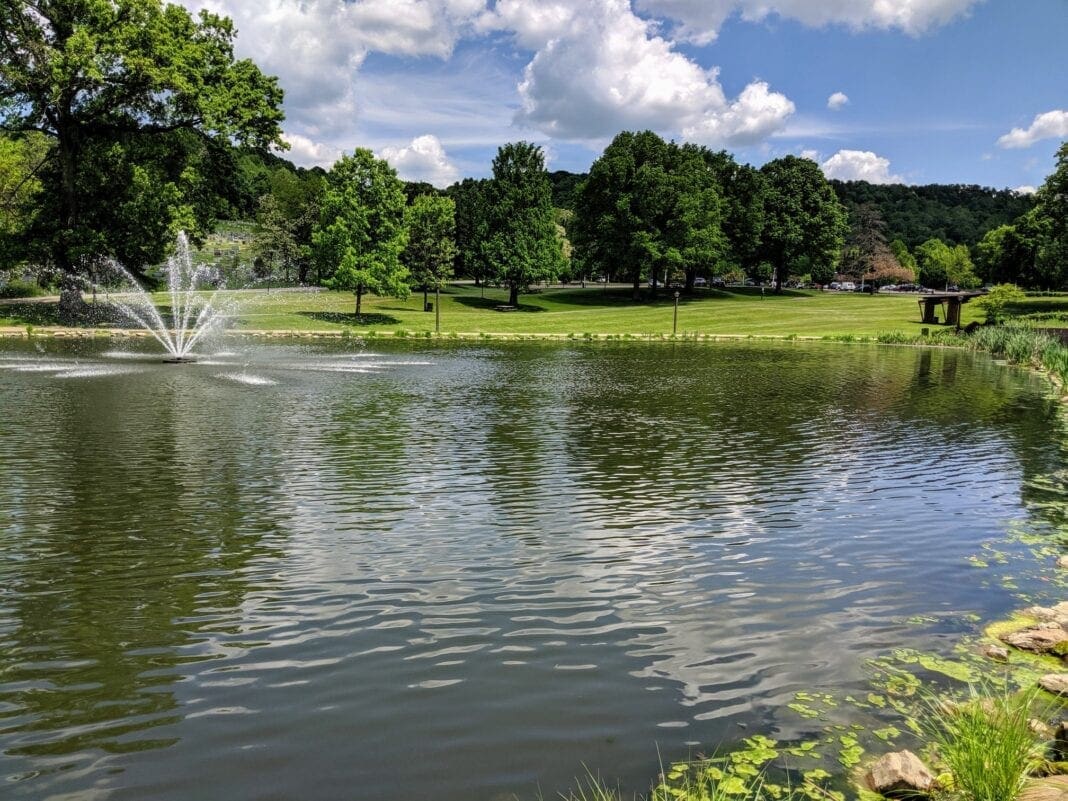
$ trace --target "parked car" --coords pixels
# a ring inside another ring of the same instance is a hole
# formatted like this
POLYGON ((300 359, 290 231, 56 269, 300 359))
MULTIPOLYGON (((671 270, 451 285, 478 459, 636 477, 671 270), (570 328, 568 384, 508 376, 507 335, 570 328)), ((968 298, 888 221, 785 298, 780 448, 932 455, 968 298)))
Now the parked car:
POLYGON ((857 285, 851 281, 841 282, 839 289, 842 291, 852 292, 857 290, 857 285))
POLYGON ((696 277, 694 280, 694 287, 708 287, 708 280, 703 277, 696 277))
POLYGON ((724 288, 727 286, 726 282, 723 278, 719 277, 714 277, 711 282, 711 286, 715 288, 724 288))

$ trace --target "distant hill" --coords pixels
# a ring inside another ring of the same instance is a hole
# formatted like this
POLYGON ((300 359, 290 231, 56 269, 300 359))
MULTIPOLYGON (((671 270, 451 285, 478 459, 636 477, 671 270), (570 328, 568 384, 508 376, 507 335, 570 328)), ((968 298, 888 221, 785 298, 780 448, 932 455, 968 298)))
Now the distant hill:
POLYGON ((899 184, 877 185, 862 181, 830 181, 839 199, 847 209, 866 203, 876 206, 887 224, 888 239, 900 239, 911 249, 933 237, 954 244, 975 245, 986 232, 1001 225, 1009 224, 1033 207, 1033 197, 1016 193, 1010 190, 999 190, 973 185, 939 185, 911 186, 899 184))

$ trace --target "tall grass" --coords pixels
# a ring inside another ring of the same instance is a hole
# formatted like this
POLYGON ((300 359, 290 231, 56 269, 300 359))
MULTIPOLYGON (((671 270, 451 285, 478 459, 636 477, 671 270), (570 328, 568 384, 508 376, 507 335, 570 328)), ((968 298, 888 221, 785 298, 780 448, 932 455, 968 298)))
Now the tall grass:
POLYGON ((1021 323, 1010 323, 1005 325, 980 328, 972 334, 969 343, 973 349, 987 351, 996 357, 1003 358, 1011 363, 1042 368, 1050 373, 1064 386, 1068 386, 1068 349, 1058 340, 1044 333, 1036 331, 1021 323))
POLYGON ((1013 801, 1021 792, 1032 768, 1042 761, 1041 743, 1029 724, 1039 692, 1037 688, 1023 693, 975 691, 967 703, 953 705, 934 699, 928 703, 929 709, 925 725, 942 761, 953 776, 954 795, 966 801, 1013 801))

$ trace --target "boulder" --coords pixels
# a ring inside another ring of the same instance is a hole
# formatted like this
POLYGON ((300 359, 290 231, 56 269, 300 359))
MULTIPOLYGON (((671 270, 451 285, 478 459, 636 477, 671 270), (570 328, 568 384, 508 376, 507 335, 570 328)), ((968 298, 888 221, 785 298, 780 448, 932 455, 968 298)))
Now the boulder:
POLYGON ((1009 651, 1003 647, 989 643, 984 643, 979 646, 978 650, 979 654, 987 658, 995 661, 1004 662, 1008 661, 1009 657, 1009 651))
POLYGON ((1047 674, 1042 676, 1038 681, 1039 686, 1043 689, 1056 695, 1063 696, 1068 696, 1068 674, 1062 673, 1057 674, 1047 674))
POLYGON ((1030 781, 1018 797, 1018 801, 1068 801, 1068 776, 1059 775, 1030 781))
POLYGON ((905 750, 884 755, 871 766, 866 776, 867 785, 875 792, 888 797, 913 797, 918 793, 928 793, 934 784, 934 777, 921 760, 910 751, 905 750))
POLYGON ((1068 555, 1058 557, 1057 563, 1057 567, 1061 569, 1068 569, 1068 555))
POLYGON ((1022 614, 1040 621, 1045 622, 1054 621, 1057 617, 1057 613, 1051 608, 1039 606, 1032 606, 1023 610, 1022 614))
POLYGON ((1047 623, 1038 626, 1002 635, 1000 639, 1007 644, 1020 649, 1037 653, 1046 653, 1054 649, 1059 643, 1068 641, 1068 633, 1059 624, 1047 623))

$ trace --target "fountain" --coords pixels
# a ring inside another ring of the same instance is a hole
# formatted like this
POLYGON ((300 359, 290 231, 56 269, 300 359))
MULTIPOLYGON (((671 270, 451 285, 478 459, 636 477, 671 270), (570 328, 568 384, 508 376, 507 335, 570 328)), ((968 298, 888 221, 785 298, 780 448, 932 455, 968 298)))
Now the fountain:
POLYGON ((126 285, 120 299, 110 296, 108 303, 125 319, 143 328, 161 344, 167 353, 166 363, 182 364, 195 361, 192 348, 209 332, 218 328, 230 315, 235 304, 233 299, 220 303, 219 294, 222 289, 217 272, 211 265, 194 265, 187 236, 182 232, 178 234, 176 252, 167 261, 165 266, 171 309, 171 325, 167 324, 151 296, 125 268, 113 260, 107 263, 105 269, 116 273, 123 278, 126 285), (208 286, 215 286, 209 295, 205 293, 208 286))

